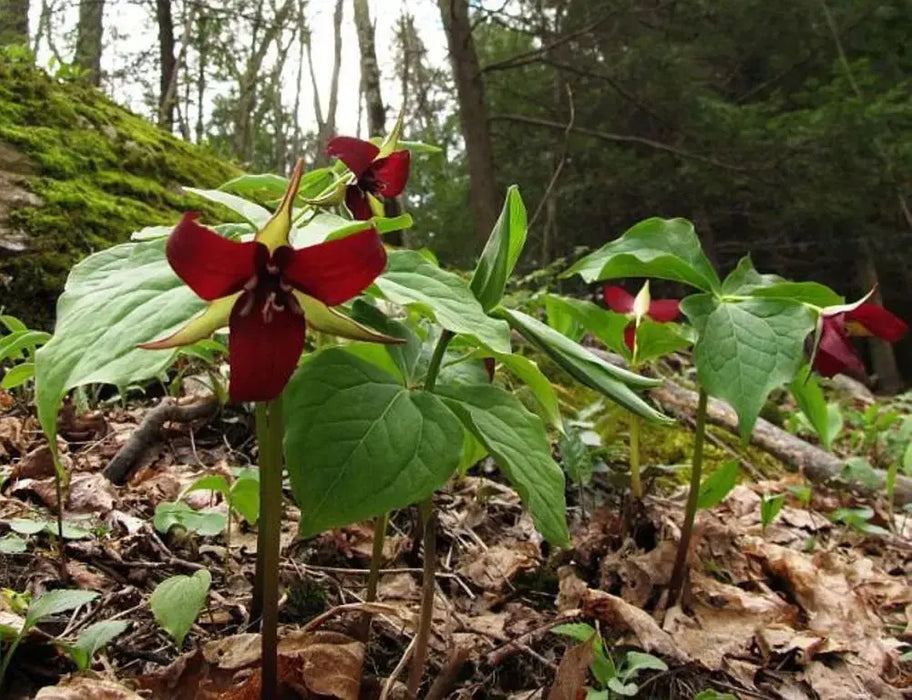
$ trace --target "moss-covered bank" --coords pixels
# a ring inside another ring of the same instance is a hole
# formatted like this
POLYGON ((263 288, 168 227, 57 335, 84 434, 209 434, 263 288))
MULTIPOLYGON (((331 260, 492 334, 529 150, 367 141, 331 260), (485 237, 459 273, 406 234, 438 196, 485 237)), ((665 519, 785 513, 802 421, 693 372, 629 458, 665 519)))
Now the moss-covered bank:
POLYGON ((24 251, 0 253, 0 306, 31 324, 46 327, 52 323, 54 302, 73 263, 91 252, 127 240, 132 232, 148 225, 174 223, 181 212, 192 209, 214 213, 202 199, 182 193, 181 186, 214 187, 239 173, 237 169, 202 148, 183 142, 115 104, 98 91, 83 84, 59 81, 25 62, 0 53, 0 230, 23 241, 24 251), (22 188, 41 199, 41 204, 33 197, 23 206, 22 188), (17 187, 21 188, 18 199, 2 203, 17 187))

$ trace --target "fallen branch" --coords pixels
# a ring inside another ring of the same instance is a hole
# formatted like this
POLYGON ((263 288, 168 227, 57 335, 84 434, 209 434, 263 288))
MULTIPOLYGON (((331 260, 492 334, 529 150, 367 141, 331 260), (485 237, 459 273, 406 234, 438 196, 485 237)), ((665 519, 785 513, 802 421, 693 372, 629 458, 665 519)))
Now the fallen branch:
POLYGON ((140 424, 127 441, 118 451, 105 468, 102 474, 113 483, 119 485, 124 483, 132 470, 146 452, 159 442, 162 427, 168 422, 188 422, 209 417, 218 410, 219 403, 216 397, 210 394, 188 404, 179 404, 167 398, 147 413, 140 424))
MULTIPOLYGON (((759 418, 750 438, 751 444, 765 451, 791 467, 801 472, 812 482, 823 483, 842 478, 845 464, 839 457, 779 428, 763 418, 759 418)), ((651 391, 649 395, 678 418, 693 416, 697 403, 697 393, 666 379, 662 386, 651 391)), ((738 435, 738 418, 734 411, 725 402, 710 398, 708 406, 707 418, 710 423, 724 428, 738 435)), ((894 493, 894 503, 901 506, 912 503, 912 478, 898 475, 894 493)), ((877 483, 872 485, 850 482, 852 488, 871 494, 882 493, 885 488, 885 473, 875 469, 877 483)))

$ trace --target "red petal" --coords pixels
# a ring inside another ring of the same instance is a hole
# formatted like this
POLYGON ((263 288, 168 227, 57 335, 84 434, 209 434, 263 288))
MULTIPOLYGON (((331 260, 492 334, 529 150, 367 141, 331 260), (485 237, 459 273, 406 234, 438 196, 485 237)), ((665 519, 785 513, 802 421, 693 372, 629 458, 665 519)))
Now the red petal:
POLYGON ((326 152, 328 156, 339 158, 356 177, 360 178, 374 160, 379 152, 379 148, 370 142, 351 137, 340 136, 332 139, 327 146, 326 152))
POLYGON ((633 322, 625 328, 624 333, 624 340, 625 344, 632 353, 634 350, 635 339, 636 333, 636 326, 633 322))
POLYGON ((408 180, 410 164, 410 152, 406 150, 392 152, 388 157, 377 160, 371 165, 370 170, 373 174, 376 182, 376 193, 384 197, 396 197, 402 192, 408 180))
POLYGON ((297 288, 330 306, 341 304, 357 295, 370 285, 386 266, 386 253, 378 233, 372 228, 342 238, 295 250, 292 260, 283 270, 284 277, 297 288))
POLYGON ((635 298, 619 286, 606 286, 603 290, 604 303, 612 310, 619 313, 628 313, 632 312, 635 298))
POLYGON ((354 219, 359 220, 369 220, 373 215, 370 205, 367 199, 367 195, 357 186, 351 185, 346 188, 345 202, 354 219))
POLYGON ((659 322, 671 322, 677 319, 680 314, 679 308, 680 304, 679 300, 673 299, 658 299, 651 302, 649 307, 648 316, 653 320, 659 322))
POLYGON ((254 303, 253 292, 245 292, 233 307, 229 323, 229 358, 230 370, 229 393, 231 402, 258 401, 269 401, 278 396, 286 385, 297 364, 304 346, 306 327, 304 316, 287 303, 283 311, 274 311, 270 321, 266 322, 261 307, 254 303))
POLYGON ((865 375, 864 365, 851 343, 845 329, 843 314, 823 318, 821 336, 814 362, 814 369, 823 376, 830 377, 847 371, 856 375, 865 375))
POLYGON ((908 325, 901 319, 878 304, 866 303, 845 314, 845 321, 859 324, 872 335, 892 343, 898 342, 908 331, 908 325))
POLYGON ((181 220, 169 236, 166 246, 167 259, 175 272, 196 294, 205 300, 212 301, 238 291, 256 273, 256 257, 259 244, 254 242, 241 243, 229 240, 198 224, 195 220, 198 214, 188 212, 181 220))

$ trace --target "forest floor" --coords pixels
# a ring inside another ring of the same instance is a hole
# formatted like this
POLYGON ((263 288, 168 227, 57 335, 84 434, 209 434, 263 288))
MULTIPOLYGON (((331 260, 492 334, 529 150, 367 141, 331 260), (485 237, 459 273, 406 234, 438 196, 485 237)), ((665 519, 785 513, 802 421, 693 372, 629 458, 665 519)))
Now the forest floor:
MULTIPOLYGON (((516 495, 481 464, 439 494, 438 581, 431 665, 422 697, 534 699, 582 697, 588 659, 570 638, 550 631, 559 623, 586 622, 598 629, 616 666, 622 666, 630 650, 652 653, 668 667, 630 675, 627 693, 654 698, 783 698, 893 698, 912 690, 912 664, 900 657, 912 639, 912 517, 890 516, 882 499, 864 499, 848 491, 819 485, 807 492, 802 476, 783 470, 778 478, 739 483, 723 502, 698 514, 689 581, 680 605, 668 607, 666 593, 683 511, 684 489, 664 482, 636 509, 624 504, 605 473, 569 495, 573 548, 555 552, 542 541, 516 495), (866 533, 830 518, 838 508, 872 507, 866 533), (779 517, 764 529, 761 525, 761 496, 785 494, 779 517)), ((63 582, 55 539, 41 532, 28 536, 25 551, 0 555, 0 624, 15 624, 14 593, 68 587, 101 592, 94 603, 41 624, 19 647, 7 676, 8 698, 247 698, 259 653, 258 636, 247 631, 256 553, 255 531, 236 523, 230 535, 202 536, 175 528, 163 535, 151 525, 156 504, 177 499, 199 477, 255 463, 247 416, 227 409, 213 419, 169 424, 123 486, 112 485, 101 472, 150 408, 133 403, 79 416, 64 411, 60 439, 71 481, 66 512, 71 536, 65 544, 67 582, 63 582), (213 576, 208 602, 180 649, 154 621, 147 601, 156 584, 174 574, 191 574, 205 567, 213 576), (94 621, 127 620, 131 627, 102 650, 89 672, 80 675, 49 637, 72 637, 94 621)), ((363 645, 358 634, 373 535, 370 523, 340 529, 303 542, 296 537, 297 510, 288 503, 284 515, 280 670, 294 697, 403 698, 406 655, 420 598, 421 556, 414 544, 415 512, 403 511, 393 517, 384 546, 385 560, 369 642, 363 645)), ((0 465, 5 465, 0 504, 0 537, 15 519, 53 520, 56 496, 49 450, 27 407, 9 401, 0 415, 0 465)), ((211 491, 196 491, 183 497, 193 507, 226 508, 211 491)))

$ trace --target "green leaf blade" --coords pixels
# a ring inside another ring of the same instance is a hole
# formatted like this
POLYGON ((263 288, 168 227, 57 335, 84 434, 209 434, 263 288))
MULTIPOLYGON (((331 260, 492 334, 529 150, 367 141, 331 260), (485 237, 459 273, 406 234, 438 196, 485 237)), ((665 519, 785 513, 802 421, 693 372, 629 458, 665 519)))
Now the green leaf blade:
POLYGON ((192 576, 178 575, 164 580, 156 587, 149 599, 149 604, 156 622, 173 638, 179 650, 186 636, 206 602, 211 582, 211 575, 206 569, 195 572, 192 576))
POLYGON ((619 238, 580 260, 569 269, 563 276, 578 274, 587 282, 628 277, 651 277, 686 283, 704 291, 718 291, 722 287, 719 278, 703 250, 692 223, 684 219, 671 219, 651 218, 634 225, 619 238))
POLYGON ((509 327, 501 320, 488 316, 464 280, 457 275, 444 271, 415 251, 395 251, 390 253, 387 271, 375 281, 376 286, 387 299, 397 304, 413 307, 429 316, 447 330, 474 338, 482 345, 496 352, 511 353, 509 327))
POLYGON ((470 285, 471 290, 486 312, 495 307, 502 299, 507 281, 511 275, 525 242, 527 233, 527 213, 517 186, 513 185, 508 189, 503 208, 476 266, 470 285))
POLYGON ((294 494, 301 511, 300 532, 307 537, 329 528, 350 524, 425 499, 444 484, 458 467, 463 443, 462 426, 449 409, 434 394, 405 388, 399 381, 373 365, 340 349, 329 349, 317 355, 294 375, 285 392, 286 420, 285 454, 294 494))
POLYGON ((551 447, 540 419, 526 410, 515 396, 498 387, 489 385, 438 386, 438 393, 445 398, 447 404, 487 449, 517 491, 529 510, 538 530, 548 541, 557 546, 567 546, 570 540, 566 519, 565 484, 563 473, 551 456, 551 447))

